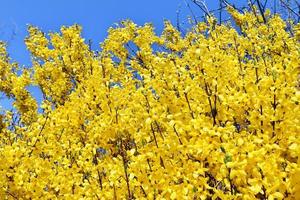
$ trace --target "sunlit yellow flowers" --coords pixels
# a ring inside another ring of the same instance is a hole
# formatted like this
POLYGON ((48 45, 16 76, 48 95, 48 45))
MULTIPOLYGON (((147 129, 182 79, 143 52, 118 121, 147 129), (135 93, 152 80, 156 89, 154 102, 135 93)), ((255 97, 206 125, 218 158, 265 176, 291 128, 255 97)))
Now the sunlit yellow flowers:
POLYGON ((300 129, 299 68, 300 64, 299 23, 292 28, 292 33, 286 31, 286 23, 279 17, 266 12, 266 23, 252 13, 242 14, 229 7, 230 13, 240 28, 239 32, 227 24, 216 25, 214 18, 209 18, 207 23, 202 22, 192 27, 190 32, 183 35, 167 20, 162 35, 156 35, 151 24, 139 26, 130 21, 123 21, 118 27, 109 29, 107 38, 101 45, 101 52, 92 51, 81 36, 81 26, 62 27, 59 33, 46 34, 30 25, 25 43, 32 56, 32 67, 26 69, 11 61, 7 53, 5 43, 0 43, 0 91, 13 101, 14 110, 2 110, 0 116, 0 199, 204 199, 300 199, 300 129), (44 98, 39 104, 28 90, 31 85, 38 88, 44 98))

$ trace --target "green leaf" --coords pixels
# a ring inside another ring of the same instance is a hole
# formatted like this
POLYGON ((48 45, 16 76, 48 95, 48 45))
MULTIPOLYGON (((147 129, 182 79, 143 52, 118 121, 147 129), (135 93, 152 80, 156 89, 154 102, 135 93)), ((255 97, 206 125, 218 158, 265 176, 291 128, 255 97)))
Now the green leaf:
POLYGON ((225 153, 226 153, 226 152, 225 148, 221 146, 222 147, 220 147, 222 152, 225 153))
POLYGON ((193 190, 193 192, 197 192, 197 189, 194 185, 193 190))
POLYGON ((232 156, 231 156, 227 154, 226 153, 224 160, 224 162, 225 164, 229 162, 232 162, 232 156))

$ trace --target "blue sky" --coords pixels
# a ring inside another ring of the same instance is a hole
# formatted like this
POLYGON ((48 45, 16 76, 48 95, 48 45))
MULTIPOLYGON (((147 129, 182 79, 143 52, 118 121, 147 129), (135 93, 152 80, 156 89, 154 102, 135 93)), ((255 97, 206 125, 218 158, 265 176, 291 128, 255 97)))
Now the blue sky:
MULTIPOLYGON (((122 0, 32 0, 6 0, 1 2, 0 13, 0 40, 8 41, 8 51, 13 61, 17 61, 20 65, 31 66, 29 54, 23 41, 27 34, 27 25, 30 24, 37 26, 47 33, 52 32, 59 31, 60 27, 64 25, 68 26, 78 22, 83 28, 83 36, 87 42, 90 38, 93 42, 92 49, 98 49, 100 44, 106 37, 108 28, 115 23, 125 19, 130 19, 140 25, 149 22, 153 23, 156 28, 157 33, 161 33, 163 26, 163 20, 167 19, 176 24, 177 15, 176 12, 180 9, 180 22, 187 22, 187 18, 191 13, 184 0, 122 0)), ((218 5, 218 0, 206 0, 209 9, 215 9, 218 5)), ((191 4, 191 8, 196 16, 202 16, 200 10, 191 4)), ((0 103, 3 107, 7 107, 10 102, 2 99, 0 103)))
MULTIPOLYGON (((104 39, 107 34, 107 29, 115 23, 125 19, 131 19, 136 23, 141 25, 147 22, 151 22, 155 25, 157 32, 161 32, 164 18, 176 23, 176 10, 181 9, 180 17, 182 21, 186 21, 187 17, 190 13, 186 5, 184 0, 125 0, 36 0, 6 0, 1 2, 0 13, 0 40, 9 40, 9 45, 8 49, 12 58, 24 65, 30 65, 30 57, 27 52, 23 41, 27 34, 26 25, 31 24, 39 27, 45 32, 54 31, 58 31, 62 25, 70 25, 77 23, 83 26, 83 36, 87 39, 93 39, 93 49, 98 48, 98 44, 104 39), (12 39, 12 32, 16 33, 12 39)), ((218 5, 218 0, 209 0, 207 6, 212 9, 218 5)), ((194 12, 200 16, 201 15, 199 9, 193 7, 194 12)))

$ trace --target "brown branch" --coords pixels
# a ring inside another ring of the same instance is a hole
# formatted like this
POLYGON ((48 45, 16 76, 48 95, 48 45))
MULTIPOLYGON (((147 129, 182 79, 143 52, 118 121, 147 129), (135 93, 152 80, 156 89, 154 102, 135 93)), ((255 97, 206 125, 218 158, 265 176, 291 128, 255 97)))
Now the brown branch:
POLYGON ((121 139, 121 153, 123 164, 124 171, 125 175, 126 185, 127 185, 128 199, 132 199, 132 195, 130 189, 130 183, 128 175, 127 166, 128 168, 128 160, 126 155, 126 151, 123 147, 123 144, 121 139))
POLYGON ((152 123, 151 124, 151 129, 154 139, 157 149, 158 148, 158 144, 155 133, 152 123))
POLYGON ((101 191, 103 189, 102 182, 102 176, 99 171, 98 169, 97 171, 98 175, 98 179, 101 191))
POLYGON ((179 143, 182 145, 183 144, 181 140, 178 132, 177 131, 175 125, 177 124, 174 124, 173 127, 174 131, 176 134, 179 140, 179 143))
POLYGON ((155 119, 155 122, 154 122, 157 127, 158 131, 159 131, 160 135, 164 141, 164 136, 163 136, 161 128, 157 121, 155 119))
MULTIPOLYGON (((47 116, 49 115, 47 115, 44 123, 41 129, 35 142, 32 147, 35 148, 38 141, 39 141, 39 136, 40 138, 41 134, 43 131, 45 127, 47 121, 49 117, 47 116)), ((33 148, 29 154, 30 157, 33 151, 33 148)))
POLYGON ((184 92, 185 99, 188 105, 190 112, 192 118, 195 119, 194 116, 193 112, 191 108, 189 100, 186 92, 184 92))

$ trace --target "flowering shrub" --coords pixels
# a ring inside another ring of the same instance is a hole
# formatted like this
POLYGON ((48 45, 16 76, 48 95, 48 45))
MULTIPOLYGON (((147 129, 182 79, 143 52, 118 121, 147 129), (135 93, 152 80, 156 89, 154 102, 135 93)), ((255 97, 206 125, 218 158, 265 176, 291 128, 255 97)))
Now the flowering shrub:
POLYGON ((48 37, 33 25, 28 28, 29 34, 25 41, 32 56, 32 68, 23 68, 9 60, 4 43, 0 44, 0 90, 9 98, 13 99, 15 110, 2 112, 0 128, 0 199, 214 199, 300 199, 300 97, 298 80, 300 61, 300 24, 295 25, 291 33, 286 31, 286 23, 279 17, 266 13, 264 22, 261 16, 250 13, 241 14, 229 7, 230 12, 240 29, 240 33, 229 24, 217 25, 214 18, 209 18, 207 23, 202 22, 196 25, 183 37, 170 22, 166 21, 164 31, 159 37, 150 23, 140 27, 130 21, 124 21, 118 27, 109 29, 108 37, 101 45, 102 51, 92 52, 81 36, 81 26, 61 27, 61 33, 51 33, 48 37), (28 90, 28 86, 39 86, 44 98, 40 106, 28 90))

